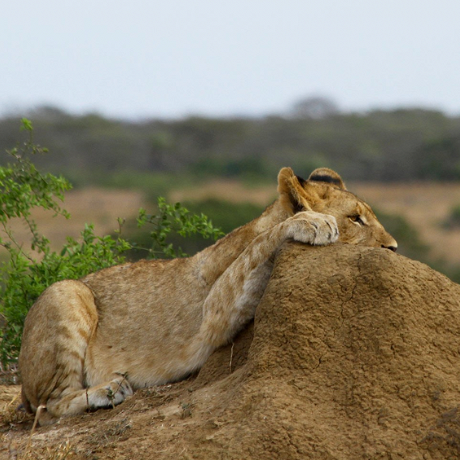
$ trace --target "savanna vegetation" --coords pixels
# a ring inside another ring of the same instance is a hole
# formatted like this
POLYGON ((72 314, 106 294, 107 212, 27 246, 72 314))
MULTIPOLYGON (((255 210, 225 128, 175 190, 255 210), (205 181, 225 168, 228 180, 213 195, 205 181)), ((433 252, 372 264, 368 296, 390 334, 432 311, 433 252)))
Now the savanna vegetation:
MULTIPOLYGON (((340 113, 330 101, 314 98, 301 101, 287 114, 253 118, 233 118, 221 119, 192 116, 183 119, 128 121, 109 119, 97 114, 77 116, 52 107, 42 107, 28 114, 34 121, 37 143, 48 146, 50 153, 36 161, 50 172, 64 174, 76 186, 91 183, 117 185, 137 183, 155 182, 160 191, 168 186, 168 177, 173 174, 185 182, 208 176, 220 176, 256 180, 272 179, 281 166, 290 165, 297 171, 308 173, 313 168, 320 166, 331 166, 349 180, 388 181, 433 180, 456 180, 460 178, 460 118, 449 116, 438 111, 422 109, 375 110, 364 113, 340 113)), ((0 151, 10 148, 17 140, 17 116, 0 118, 0 151)))

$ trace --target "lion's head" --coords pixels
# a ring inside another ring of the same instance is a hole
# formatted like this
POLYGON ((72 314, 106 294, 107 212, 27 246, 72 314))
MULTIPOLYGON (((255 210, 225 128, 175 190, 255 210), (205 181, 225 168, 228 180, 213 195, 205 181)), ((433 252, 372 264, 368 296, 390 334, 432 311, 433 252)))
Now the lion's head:
POLYGON ((383 227, 368 204, 347 190, 342 178, 333 170, 326 168, 319 168, 312 172, 307 181, 295 175, 291 168, 282 168, 278 177, 278 190, 285 208, 289 209, 294 214, 301 211, 310 210, 331 215, 336 218, 340 233, 339 240, 344 243, 386 248, 396 252, 397 242, 383 227))

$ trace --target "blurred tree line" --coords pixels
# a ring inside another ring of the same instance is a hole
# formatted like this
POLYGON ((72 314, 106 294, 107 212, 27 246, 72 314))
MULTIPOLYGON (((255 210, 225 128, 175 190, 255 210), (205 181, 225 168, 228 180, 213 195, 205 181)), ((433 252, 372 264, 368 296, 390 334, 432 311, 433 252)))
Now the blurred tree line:
MULTIPOLYGON (((190 173, 203 176, 208 175, 244 178, 273 178, 281 166, 292 166, 299 175, 308 175, 312 169, 323 165, 334 168, 348 180, 391 181, 422 180, 460 180, 460 118, 449 116, 439 111, 420 109, 377 110, 364 113, 340 113, 332 101, 319 98, 312 98, 296 103, 289 114, 268 116, 259 118, 219 118, 191 117, 173 120, 155 119, 136 122, 110 119, 97 114, 73 115, 54 107, 41 107, 26 115, 33 120, 35 128, 35 142, 49 148, 50 153, 37 160, 39 165, 54 173, 62 173, 78 184, 78 172, 96 182, 104 175, 120 172, 190 173)), ((0 121, 0 149, 5 150, 17 143, 18 117, 4 116, 0 121)))

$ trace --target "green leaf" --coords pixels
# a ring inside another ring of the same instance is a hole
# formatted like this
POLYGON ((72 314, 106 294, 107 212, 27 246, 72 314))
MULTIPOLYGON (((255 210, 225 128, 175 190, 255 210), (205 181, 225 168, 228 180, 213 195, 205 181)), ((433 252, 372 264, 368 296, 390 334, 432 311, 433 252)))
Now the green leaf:
POLYGON ((21 126, 21 130, 33 131, 33 129, 32 122, 26 118, 22 118, 21 121, 22 125, 21 126))

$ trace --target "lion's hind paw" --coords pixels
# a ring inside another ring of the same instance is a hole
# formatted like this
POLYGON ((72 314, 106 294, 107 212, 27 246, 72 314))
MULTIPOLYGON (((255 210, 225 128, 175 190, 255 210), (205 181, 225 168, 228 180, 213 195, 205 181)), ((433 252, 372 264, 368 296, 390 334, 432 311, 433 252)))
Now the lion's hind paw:
POLYGON ((108 407, 112 407, 117 405, 124 401, 127 397, 132 395, 133 391, 125 376, 120 376, 109 382, 88 388, 87 393, 88 407, 94 409, 108 407))

